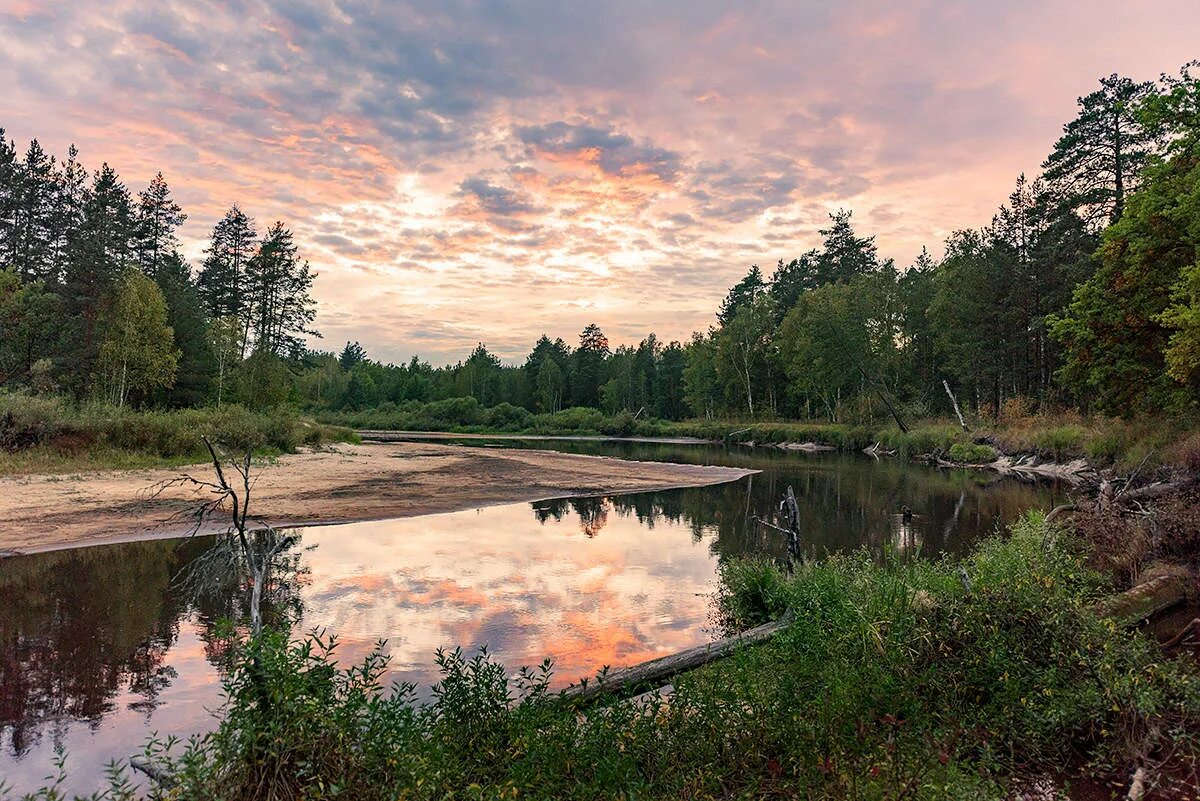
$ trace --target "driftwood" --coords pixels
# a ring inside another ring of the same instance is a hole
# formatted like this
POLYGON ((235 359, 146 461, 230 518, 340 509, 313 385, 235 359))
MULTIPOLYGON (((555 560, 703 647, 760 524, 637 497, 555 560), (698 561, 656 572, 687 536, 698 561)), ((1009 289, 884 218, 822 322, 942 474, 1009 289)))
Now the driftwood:
POLYGON ((1130 589, 1100 602, 1095 608, 1099 615, 1116 619, 1128 624, 1140 622, 1187 600, 1189 588, 1195 581, 1185 568, 1175 567, 1169 569, 1142 582, 1130 589))
POLYGON ((883 447, 881 442, 877 442, 862 451, 864 453, 877 459, 882 455, 891 456, 896 454, 895 449, 888 449, 883 447))
POLYGON ((795 450, 807 452, 818 452, 833 451, 837 449, 832 446, 824 445, 812 442, 780 442, 774 446, 783 450, 795 450))
POLYGON ((1067 503, 1055 507, 1044 517, 1044 524, 1049 524, 1059 517, 1073 512, 1077 511, 1077 505, 1073 503, 1067 503))
POLYGON ((1200 485, 1200 479, 1194 478, 1184 480, 1160 482, 1153 483, 1140 488, 1122 492, 1119 497, 1125 501, 1137 501, 1153 499, 1191 488, 1200 485))
POLYGON ((745 632, 688 649, 684 651, 611 672, 598 678, 594 681, 572 685, 561 693, 562 700, 584 702, 605 694, 620 695, 644 686, 659 686, 672 677, 690 671, 731 653, 738 648, 765 642, 789 625, 791 618, 789 613, 779 620, 760 625, 745 632))
POLYGON ((132 757, 129 761, 130 767, 144 774, 162 788, 166 790, 172 789, 177 783, 175 777, 165 770, 154 763, 141 757, 132 757))
POLYGON ((1190 643, 1185 641, 1188 635, 1194 633, 1200 634, 1200 618, 1194 618, 1188 623, 1182 627, 1178 633, 1162 644, 1163 649, 1168 649, 1183 645, 1190 645, 1190 643))

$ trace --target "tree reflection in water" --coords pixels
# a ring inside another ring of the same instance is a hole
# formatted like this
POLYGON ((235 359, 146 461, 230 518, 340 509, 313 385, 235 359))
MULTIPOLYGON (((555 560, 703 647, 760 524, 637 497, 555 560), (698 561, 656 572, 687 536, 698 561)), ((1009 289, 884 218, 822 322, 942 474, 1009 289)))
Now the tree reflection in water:
MULTIPOLYGON (((726 464, 762 470, 743 480, 707 487, 533 503, 530 528, 521 529, 519 505, 479 516, 479 534, 489 541, 489 559, 458 564, 453 550, 479 543, 474 529, 400 549, 388 537, 474 523, 410 520, 401 525, 368 524, 325 541, 317 531, 305 536, 328 545, 310 558, 298 532, 255 532, 246 538, 253 562, 266 565, 260 605, 264 625, 294 628, 301 625, 336 625, 342 634, 366 639, 403 634, 411 679, 427 666, 426 649, 485 640, 512 653, 544 655, 575 635, 579 660, 618 639, 639 653, 667 642, 677 644, 703 633, 682 607, 640 607, 638 582, 711 581, 712 562, 754 552, 785 556, 782 536, 754 523, 754 515, 769 516, 789 485, 798 496, 804 549, 810 558, 853 549, 930 556, 960 552, 1027 507, 1056 504, 1056 489, 962 471, 942 472, 897 461, 685 447, 562 444, 558 448, 641 459, 726 464), (592 585, 608 595, 599 607, 584 597, 592 585), (688 539, 712 559, 679 552, 688 539), (456 593, 418 592, 423 585, 452 587, 456 593), (666 530, 660 542, 632 531, 666 530), (537 544, 543 524, 556 543, 537 544), (578 546, 562 540, 563 533, 581 540, 578 546), (483 599, 473 607, 465 595, 483 599), (555 628, 537 628, 547 618, 555 628)), ((44 776, 44 765, 32 766, 51 746, 66 742, 72 726, 98 731, 104 719, 121 720, 122 754, 138 748, 146 732, 127 722, 132 711, 138 720, 189 726, 216 697, 203 694, 225 668, 232 637, 246 636, 254 604, 250 565, 235 552, 228 535, 94 547, 0 559, 0 767, 1 775, 32 751, 28 770, 44 776), (164 699, 181 699, 190 700, 163 710, 164 699)))
POLYGON ((290 630, 303 616, 304 606, 301 591, 310 579, 310 569, 303 562, 302 536, 299 530, 279 531, 268 528, 246 533, 245 544, 233 533, 218 535, 209 548, 186 565, 177 576, 175 584, 191 605, 201 626, 206 656, 212 664, 222 670, 228 668, 228 656, 235 637, 245 637, 252 631, 254 618, 259 617, 264 627, 290 630), (261 584, 256 594, 255 571, 261 569, 261 584))

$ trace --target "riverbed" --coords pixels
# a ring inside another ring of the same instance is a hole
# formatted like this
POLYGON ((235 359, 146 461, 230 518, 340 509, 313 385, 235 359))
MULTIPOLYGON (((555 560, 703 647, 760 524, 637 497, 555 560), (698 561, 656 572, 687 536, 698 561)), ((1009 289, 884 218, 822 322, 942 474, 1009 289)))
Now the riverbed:
MULTIPOLYGON (((1061 499, 1060 489, 971 471, 943 471, 897 460, 678 443, 474 440, 451 448, 516 456, 533 448, 603 457, 618 473, 632 461, 734 467, 742 477, 707 486, 484 505, 460 511, 303 529, 273 579, 267 616, 300 632, 318 627, 337 634, 342 662, 360 659, 383 637, 392 664, 388 679, 412 683, 423 698, 438 677, 433 659, 436 648, 461 646, 471 654, 483 646, 511 670, 553 658, 557 684, 686 648, 710 637, 710 602, 720 561, 744 554, 784 555, 783 542, 753 518, 772 514, 785 488, 792 486, 800 504, 804 551, 814 557, 862 549, 880 559, 960 553, 1030 506, 1048 508, 1061 499)), ((105 761, 135 754, 151 732, 184 736, 212 727, 226 651, 218 622, 245 609, 245 586, 188 587, 184 580, 212 542, 209 536, 109 544, 0 559, 0 774, 18 791, 32 789, 47 773, 56 746, 67 750, 72 790, 94 790, 105 761)))

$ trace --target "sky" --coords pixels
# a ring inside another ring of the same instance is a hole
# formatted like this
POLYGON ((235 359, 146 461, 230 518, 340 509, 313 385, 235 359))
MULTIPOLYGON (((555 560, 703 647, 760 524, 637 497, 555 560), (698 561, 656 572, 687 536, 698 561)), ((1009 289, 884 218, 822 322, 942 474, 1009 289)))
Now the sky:
POLYGON ((428 0, 155 0, 151 2, 0 0, 0 124, 21 148, 33 137, 60 156, 74 142, 89 169, 108 161, 136 193, 161 169, 189 217, 180 234, 186 255, 197 265, 214 222, 235 202, 256 219, 260 232, 276 219, 287 222, 317 273, 319 347, 335 350, 355 339, 380 361, 456 362, 480 341, 510 362, 519 361, 542 332, 573 341, 586 323, 597 322, 614 343, 635 343, 652 330, 665 341, 709 328, 723 294, 755 262, 766 270, 818 244, 830 210, 852 209, 859 233, 875 234, 881 255, 908 266, 925 244, 936 255, 950 230, 986 224, 1021 172, 1034 174, 1081 96, 1112 72, 1149 80, 1200 56, 1200 4, 1193 0, 1012 0, 1001 2, 610 0, 428 0))

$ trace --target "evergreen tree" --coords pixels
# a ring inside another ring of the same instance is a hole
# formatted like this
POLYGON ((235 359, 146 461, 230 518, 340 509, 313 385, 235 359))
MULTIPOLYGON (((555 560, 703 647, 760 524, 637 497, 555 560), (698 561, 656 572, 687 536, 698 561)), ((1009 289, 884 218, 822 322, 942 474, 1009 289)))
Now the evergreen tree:
POLYGON ((821 253, 814 249, 786 263, 781 258, 770 282, 768 293, 772 300, 776 324, 779 324, 804 292, 813 290, 818 286, 817 265, 821 253))
POLYGON ((315 303, 310 294, 315 275, 311 272, 307 261, 301 260, 291 232, 280 222, 276 222, 268 230, 257 252, 246 265, 244 287, 244 338, 253 338, 255 350, 282 356, 303 351, 303 335, 318 335, 312 325, 315 315, 315 303))
POLYGON ((134 249, 138 265, 148 276, 155 278, 164 261, 174 255, 179 245, 174 232, 188 219, 181 208, 171 197, 169 188, 161 172, 158 172, 147 188, 139 194, 136 212, 134 249))
POLYGON ((129 193, 112 168, 105 164, 94 175, 91 187, 84 200, 78 234, 70 250, 65 277, 65 298, 74 322, 72 351, 75 357, 72 361, 73 373, 69 378, 72 388, 79 394, 91 380, 98 352, 102 305, 130 260, 130 247, 133 219, 129 193))
POLYGON ((170 387, 162 391, 161 399, 170 406, 187 407, 201 405, 209 396, 216 367, 216 360, 213 352, 208 323, 188 266, 177 252, 160 259, 154 278, 164 298, 167 308, 167 323, 173 333, 175 348, 180 353, 175 380, 170 387))
POLYGON ((339 356, 338 362, 342 370, 347 371, 351 370, 358 364, 366 359, 366 353, 364 348, 357 341, 353 342, 348 341, 339 356))
POLYGON ((687 364, 687 357, 683 346, 677 341, 672 341, 661 351, 654 379, 654 414, 658 417, 670 420, 684 419, 688 412, 685 396, 685 386, 684 375, 687 364))
POLYGON ((840 210, 830 215, 831 227, 819 231, 823 238, 822 250, 817 254, 814 267, 815 279, 818 286, 830 283, 846 283, 856 276, 863 275, 873 271, 878 267, 877 251, 873 236, 864 238, 856 236, 851 222, 852 211, 840 210))
POLYGON ((721 327, 732 321, 741 308, 750 304, 754 301, 765 291, 766 286, 760 269, 757 265, 753 265, 742 279, 730 289, 722 303, 718 312, 717 317, 721 327))
POLYGON ((527 358, 522 370, 531 403, 531 410, 543 412, 555 412, 562 408, 567 398, 567 373, 571 359, 570 349, 561 338, 552 341, 544 333, 538 340, 527 358))
POLYGON ((935 344, 936 336, 928 313, 934 297, 936 264, 926 248, 923 248, 911 267, 899 278, 897 287, 903 311, 901 334, 911 373, 917 385, 915 389, 917 394, 933 385, 938 369, 935 344))
POLYGON ((20 190, 18 181, 20 177, 15 142, 6 138, 4 129, 0 126, 0 269, 16 264, 13 255, 15 248, 14 222, 15 214, 15 207, 20 190))
POLYGON ((1154 91, 1154 84, 1147 82, 1140 83, 1114 74, 1100 80, 1101 88, 1077 100, 1079 112, 1075 119, 1064 126, 1062 135, 1043 164, 1046 179, 1054 185, 1067 207, 1078 213, 1093 231, 1114 222, 1121 216, 1128 193, 1136 188, 1140 172, 1153 152, 1158 136, 1154 126, 1147 126, 1139 114, 1140 107, 1154 91))
POLYGON ((1157 121, 1167 125, 1172 138, 1169 160, 1154 164, 1145 172, 1140 190, 1130 196, 1121 218, 1104 232, 1096 273, 1076 288, 1070 306, 1051 323, 1051 333, 1063 346, 1066 357, 1057 377, 1070 392, 1102 411, 1126 415, 1174 408, 1187 401, 1189 395, 1172 376, 1193 389, 1190 361, 1189 313, 1190 277, 1200 254, 1200 81, 1186 68, 1180 78, 1167 80, 1167 92, 1151 107, 1157 121))
POLYGON ((55 160, 44 152, 35 138, 30 143, 23 160, 17 165, 14 197, 11 202, 10 237, 8 243, 7 261, 17 269, 23 280, 55 280, 57 270, 51 259, 53 254, 56 191, 55 160))
POLYGON ((600 389, 604 381, 604 365, 611 352, 607 338, 595 323, 590 323, 580 333, 580 344, 574 353, 570 383, 573 405, 598 407, 600 402, 600 389))
POLYGON ((684 397, 688 407, 694 414, 708 418, 714 417, 719 410, 721 390, 716 368, 716 347, 711 330, 709 336, 694 331, 691 340, 686 347, 686 365, 683 371, 683 387, 684 397))
POLYGON ((225 215, 214 227, 204 261, 197 277, 198 291, 210 318, 232 317, 243 321, 243 328, 249 319, 244 289, 246 265, 254 253, 257 236, 253 221, 235 205, 229 209, 225 215))
POLYGON ((64 280, 64 274, 75 259, 81 258, 78 252, 83 246, 82 228, 85 208, 90 195, 87 171, 79 161, 77 149, 72 144, 68 149, 68 154, 57 176, 54 222, 54 234, 51 261, 54 266, 55 280, 64 280))

